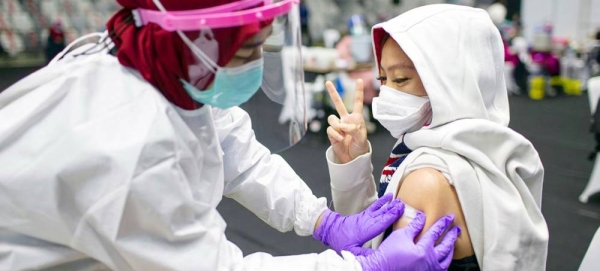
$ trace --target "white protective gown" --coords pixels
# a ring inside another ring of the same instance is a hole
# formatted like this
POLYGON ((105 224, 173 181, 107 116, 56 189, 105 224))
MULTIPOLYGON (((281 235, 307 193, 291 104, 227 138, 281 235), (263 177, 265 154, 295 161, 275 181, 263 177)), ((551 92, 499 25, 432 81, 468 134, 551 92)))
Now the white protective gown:
MULTIPOLYGON (((537 152, 531 143, 524 137, 507 127, 510 118, 507 93, 503 73, 503 50, 499 33, 484 10, 452 5, 431 5, 407 12, 387 22, 374 26, 373 35, 377 36, 382 29, 389 34, 412 60, 426 89, 432 108, 432 121, 430 125, 404 136, 404 142, 412 151, 400 165, 393 175, 385 193, 396 193, 404 178, 411 172, 420 168, 433 168, 439 170, 455 188, 465 217, 471 240, 479 266, 483 270, 545 270, 548 241, 548 229, 541 211, 541 204, 544 169, 537 152)), ((371 153, 365 154, 346 164, 339 164, 331 148, 327 152, 333 200, 336 211, 346 215, 362 211, 377 199, 377 191, 372 172, 371 153)), ((383 236, 379 235, 370 244, 374 249, 382 242, 383 236)))
POLYGON ((135 71, 122 66, 115 57, 104 52, 75 58, 68 55, 65 59, 42 69, 22 80, 0 94, 0 270, 26 270, 37 269, 60 270, 279 270, 283 267, 287 270, 361 270, 360 265, 350 253, 344 253, 342 258, 330 249, 318 254, 276 257, 261 252, 244 257, 240 249, 229 241, 224 234, 226 223, 216 209, 223 195, 233 198, 280 232, 294 229, 298 235, 311 235, 317 218, 326 207, 326 199, 317 199, 306 185, 280 156, 272 154, 255 139, 248 115, 238 107, 222 110, 206 106, 194 111, 183 111, 170 103, 135 71))

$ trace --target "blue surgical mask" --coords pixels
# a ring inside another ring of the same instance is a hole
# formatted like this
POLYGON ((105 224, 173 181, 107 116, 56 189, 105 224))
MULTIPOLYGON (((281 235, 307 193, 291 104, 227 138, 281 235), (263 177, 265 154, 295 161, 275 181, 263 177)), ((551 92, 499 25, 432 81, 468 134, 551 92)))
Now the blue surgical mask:
POLYGON ((224 109, 241 105, 250 99, 258 90, 262 84, 263 74, 263 58, 258 59, 250 62, 238 67, 227 68, 219 67, 216 71, 212 86, 208 89, 204 90, 199 90, 185 80, 181 80, 186 91, 194 100, 200 103, 205 104, 224 109))

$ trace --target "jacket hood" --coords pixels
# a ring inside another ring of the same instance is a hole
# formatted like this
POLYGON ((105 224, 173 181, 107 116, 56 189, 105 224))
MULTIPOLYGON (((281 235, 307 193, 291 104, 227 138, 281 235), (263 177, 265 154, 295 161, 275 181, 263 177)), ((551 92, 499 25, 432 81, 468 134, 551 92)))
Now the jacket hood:
POLYGON ((499 32, 485 10, 450 4, 437 4, 416 8, 385 22, 375 25, 372 29, 373 44, 378 66, 380 65, 382 41, 388 35, 397 42, 414 64, 428 94, 432 108, 432 123, 424 129, 433 128, 460 119, 483 119, 492 121, 503 126, 508 126, 510 116, 507 93, 503 72, 504 60, 503 43, 499 32))

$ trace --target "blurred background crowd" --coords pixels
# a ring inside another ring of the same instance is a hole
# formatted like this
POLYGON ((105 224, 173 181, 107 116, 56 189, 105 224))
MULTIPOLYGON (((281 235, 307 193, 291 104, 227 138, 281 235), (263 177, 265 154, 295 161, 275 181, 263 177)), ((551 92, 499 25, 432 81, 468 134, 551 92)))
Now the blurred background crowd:
POLYGON ((39 65, 59 52, 68 44, 80 36, 88 33, 104 31, 106 22, 119 7, 116 1, 110 0, 1 0, 0 5, 0 65, 39 65))
MULTIPOLYGON (((378 84, 374 79, 373 60, 370 35, 370 27, 420 5, 443 3, 459 4, 483 8, 487 10, 501 32, 505 42, 507 85, 511 94, 525 94, 534 100, 562 93, 568 95, 580 95, 587 87, 587 79, 599 72, 600 0, 563 1, 559 0, 406 0, 303 0, 301 11, 305 69, 313 73, 316 81, 315 92, 322 91, 322 78, 337 81, 342 95, 357 78, 363 78, 367 83, 366 104, 377 94, 378 84)), ((89 33, 103 31, 105 22, 120 7, 114 0, 0 0, 0 66, 43 65, 78 37, 89 33)))

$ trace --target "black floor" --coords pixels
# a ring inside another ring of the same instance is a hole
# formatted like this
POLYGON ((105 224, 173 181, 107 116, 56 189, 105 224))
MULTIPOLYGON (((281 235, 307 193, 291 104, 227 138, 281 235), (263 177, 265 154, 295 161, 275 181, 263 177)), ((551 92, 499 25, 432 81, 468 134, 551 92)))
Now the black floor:
MULTIPOLYGON (((532 141, 540 154, 546 170, 543 199, 543 212, 546 218, 550 232, 550 240, 547 270, 577 270, 593 235, 600 225, 600 194, 591 198, 589 204, 582 204, 577 200, 588 180, 593 163, 585 159, 595 145, 589 132, 589 107, 585 92, 583 97, 559 97, 538 101, 532 101, 522 96, 511 97, 511 127, 532 141)), ((218 208, 228 223, 227 234, 228 238, 241 247, 245 254, 262 251, 278 255, 286 255, 324 251, 324 246, 308 237, 299 237, 292 233, 280 233, 265 224, 248 211, 231 200, 225 198, 218 208)), ((329 142, 317 135, 309 134, 297 145, 281 154, 308 184, 316 195, 330 198, 327 169, 324 154, 329 142)), ((394 141, 384 130, 369 136, 374 150, 375 173, 380 171, 394 141)), ((0 69, 0 91, 35 69, 0 69)))

